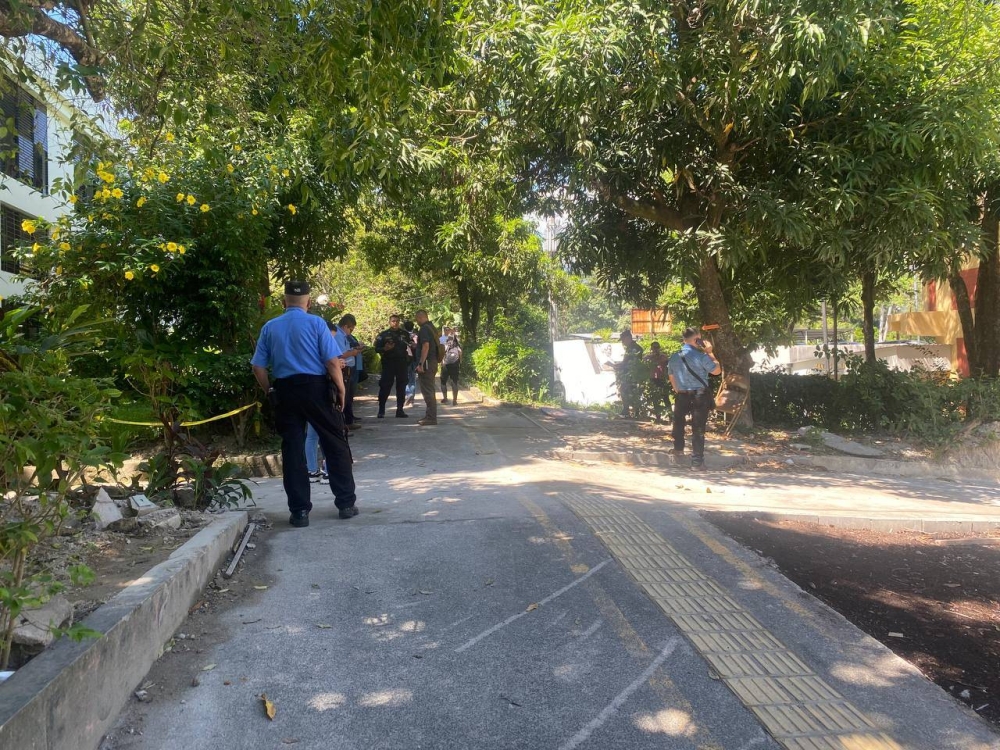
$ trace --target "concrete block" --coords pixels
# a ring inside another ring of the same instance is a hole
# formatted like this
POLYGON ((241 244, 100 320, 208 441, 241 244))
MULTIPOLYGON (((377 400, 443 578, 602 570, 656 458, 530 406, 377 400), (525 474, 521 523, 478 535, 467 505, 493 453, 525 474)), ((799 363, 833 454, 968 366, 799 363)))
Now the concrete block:
POLYGON ((160 509, 158 506, 150 500, 143 494, 138 494, 129 497, 129 506, 141 517, 160 509))
POLYGON ((122 519, 123 515, 119 507, 103 488, 98 493, 97 497, 92 510, 92 514, 95 519, 97 529, 102 530, 106 528, 111 524, 122 519))
POLYGON ((142 517, 139 520, 140 525, 152 528, 156 528, 167 529, 165 528, 179 529, 181 525, 181 518, 179 512, 174 508, 168 508, 157 510, 142 517))
POLYGON ((119 713, 181 623, 248 523, 246 512, 224 514, 173 553, 169 559, 155 567, 87 618, 83 624, 103 634, 100 638, 75 643, 64 639, 45 651, 0 685, 0 747, 21 750, 95 750, 119 713))
POLYGON ((22 611, 19 616, 13 632, 13 642, 31 652, 40 651, 50 645, 54 639, 52 628, 62 628, 71 624, 73 616, 73 606, 62 596, 54 596, 40 608, 22 611))

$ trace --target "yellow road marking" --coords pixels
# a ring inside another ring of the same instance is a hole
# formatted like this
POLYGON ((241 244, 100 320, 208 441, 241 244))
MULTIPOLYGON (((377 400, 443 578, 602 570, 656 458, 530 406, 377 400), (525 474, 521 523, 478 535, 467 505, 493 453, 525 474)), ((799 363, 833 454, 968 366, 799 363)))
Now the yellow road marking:
MULTIPOLYGON (((595 577, 583 584, 594 601, 601 615, 611 626, 630 654, 643 657, 650 653, 648 646, 630 624, 625 616, 595 577)), ((690 718, 689 731, 691 736, 696 739, 699 750, 711 750, 722 747, 715 743, 708 729, 695 721, 695 709, 661 668, 648 683, 667 708, 683 712, 690 718)), ((570 542, 571 537, 560 530, 542 508, 521 491, 516 491, 515 496, 522 506, 534 517, 565 556, 574 569, 582 564, 570 542)))
MULTIPOLYGON (((731 690, 780 744, 788 750, 902 750, 902 746, 878 729, 873 722, 814 672, 717 584, 671 547, 668 542, 632 512, 611 501, 575 493, 563 493, 564 501, 596 534, 625 569, 672 620, 731 690)), ((714 551, 764 587, 770 586, 748 566, 735 558, 718 542, 681 518, 677 519, 714 551)))

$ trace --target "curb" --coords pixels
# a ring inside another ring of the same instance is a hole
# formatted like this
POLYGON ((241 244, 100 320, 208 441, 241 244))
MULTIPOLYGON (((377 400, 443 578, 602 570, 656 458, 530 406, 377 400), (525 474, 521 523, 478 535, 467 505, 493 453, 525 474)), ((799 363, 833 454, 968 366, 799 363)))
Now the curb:
POLYGON ((889 518, 881 517, 849 516, 810 513, 758 511, 722 511, 701 509, 698 513, 707 518, 716 515, 730 516, 769 521, 791 521, 811 523, 840 528, 883 532, 914 531, 929 533, 975 533, 991 531, 1000 528, 1000 519, 977 518, 961 520, 945 520, 904 517, 889 518))
MULTIPOLYGON (((601 462, 660 468, 690 468, 690 456, 685 456, 678 460, 671 454, 655 451, 627 453, 617 453, 609 451, 577 451, 561 449, 555 449, 547 452, 547 457, 559 460, 567 460, 589 462, 601 462)), ((748 460, 742 456, 721 456, 716 454, 706 453, 705 464, 708 469, 727 469, 748 464, 748 460)))
MULTIPOLYGON (((897 460, 825 455, 763 456, 747 457, 737 456, 729 457, 706 452, 705 463, 708 469, 726 469, 741 466, 749 466, 760 460, 792 460, 795 466, 802 468, 816 468, 832 472, 899 478, 918 478, 941 479, 965 482, 971 481, 993 483, 1000 483, 1000 474, 985 470, 919 461, 901 461, 897 460)), ((555 449, 547 453, 549 457, 560 460, 603 462, 663 468, 687 466, 686 462, 678 463, 671 455, 657 451, 636 452, 629 454, 606 451, 575 451, 563 449, 555 449)))
POLYGON ((134 690, 139 685, 200 594, 247 524, 247 512, 226 513, 194 536, 165 561, 157 565, 84 620, 83 624, 101 633, 101 637, 76 643, 64 639, 41 654, 0 686, 0 747, 24 750, 95 750, 134 690))
POLYGON ((925 461, 904 461, 885 459, 827 455, 811 455, 807 456, 796 456, 794 460, 799 466, 811 466, 837 472, 906 478, 921 478, 948 479, 960 481, 983 481, 993 483, 1000 482, 1000 473, 983 469, 965 468, 954 465, 932 463, 925 461))

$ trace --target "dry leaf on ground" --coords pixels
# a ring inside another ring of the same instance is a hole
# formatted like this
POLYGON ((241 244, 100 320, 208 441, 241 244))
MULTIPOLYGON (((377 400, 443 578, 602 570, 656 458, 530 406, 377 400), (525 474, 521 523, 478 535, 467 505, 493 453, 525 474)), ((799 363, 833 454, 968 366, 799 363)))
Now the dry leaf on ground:
POLYGON ((273 721, 276 715, 276 708, 274 703, 267 698, 266 694, 262 694, 261 697, 264 707, 265 713, 269 720, 273 721))
POLYGON ((532 603, 526 608, 526 612, 530 612, 535 610, 540 606, 536 603, 532 603))

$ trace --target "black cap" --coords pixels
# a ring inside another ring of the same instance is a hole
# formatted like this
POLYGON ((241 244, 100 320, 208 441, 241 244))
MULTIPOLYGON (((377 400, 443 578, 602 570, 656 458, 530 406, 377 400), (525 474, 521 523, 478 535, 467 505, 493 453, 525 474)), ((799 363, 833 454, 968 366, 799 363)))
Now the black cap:
POLYGON ((294 280, 286 282, 284 289, 284 294, 291 296, 302 296, 310 293, 310 287, 307 281, 301 280, 294 280))

